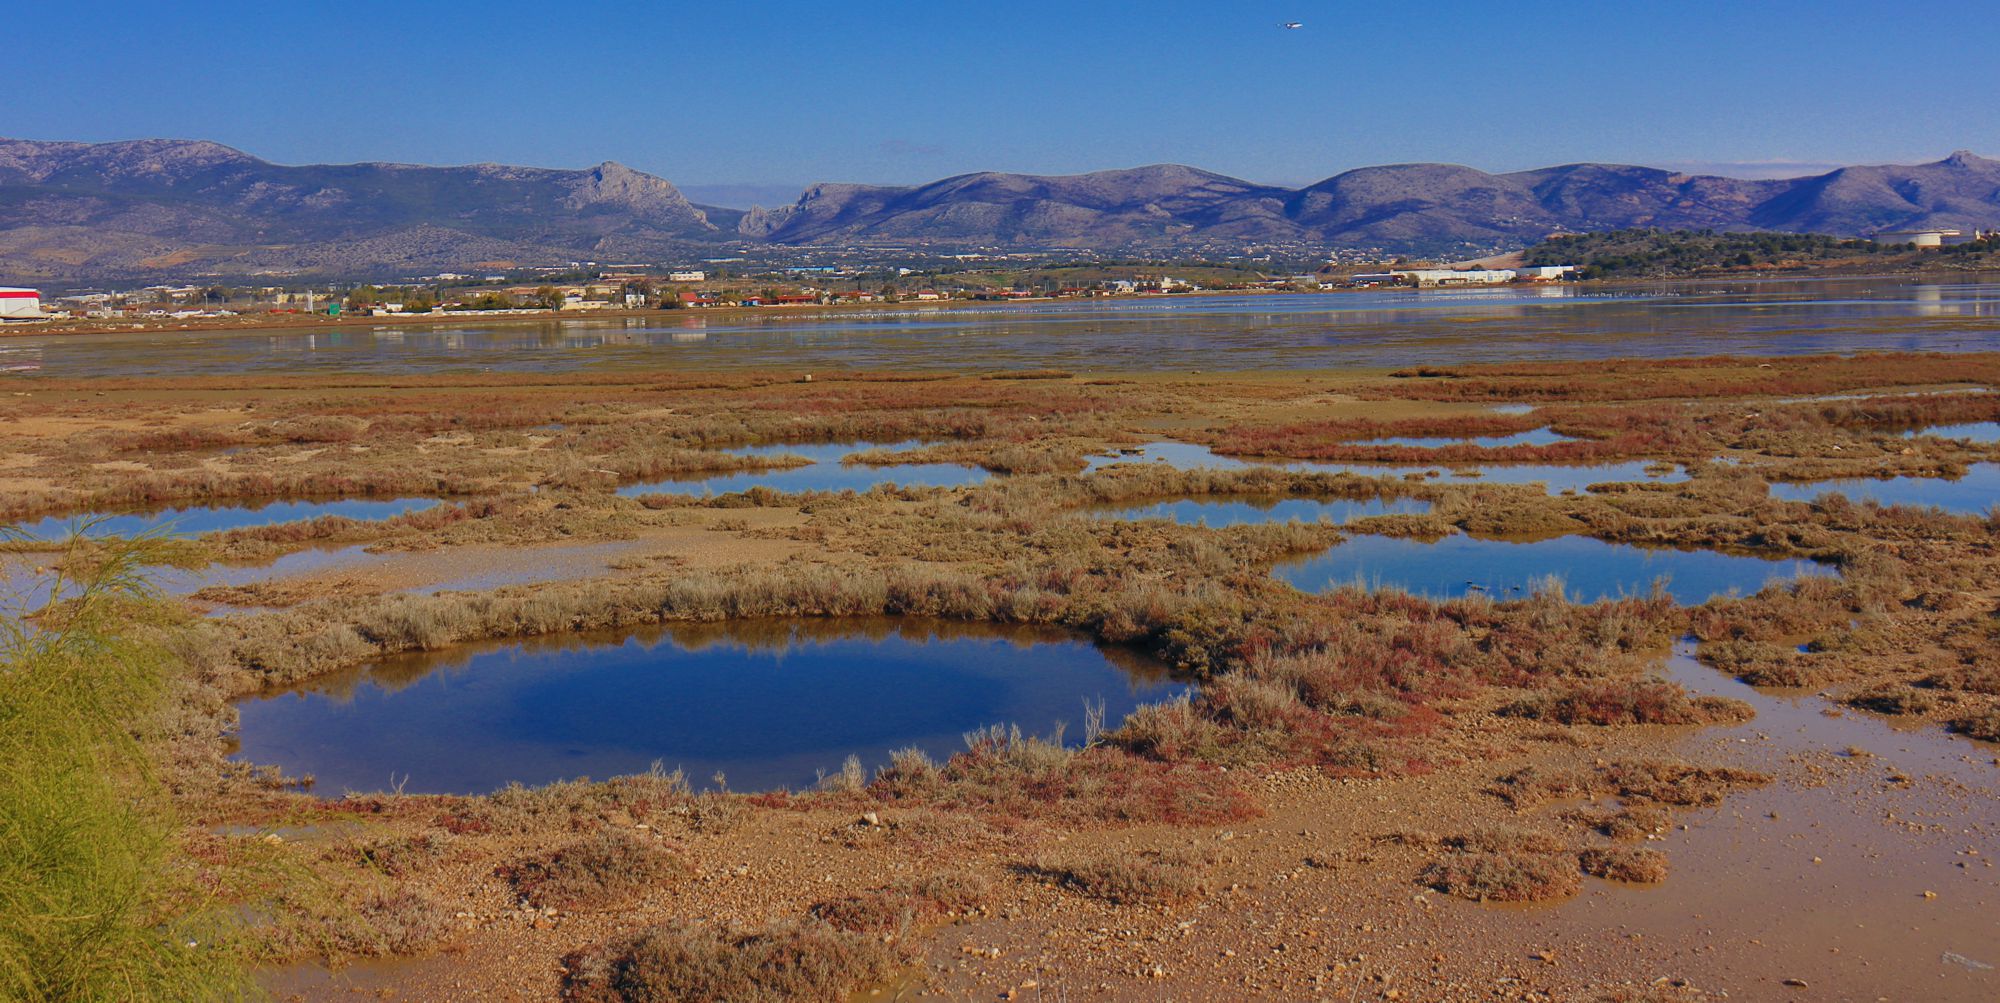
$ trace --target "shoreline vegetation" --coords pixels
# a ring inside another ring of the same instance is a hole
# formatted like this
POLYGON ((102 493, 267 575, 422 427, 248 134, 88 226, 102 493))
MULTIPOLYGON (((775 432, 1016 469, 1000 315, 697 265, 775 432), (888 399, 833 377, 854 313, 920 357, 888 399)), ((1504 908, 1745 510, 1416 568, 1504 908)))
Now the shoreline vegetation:
MULTIPOLYGON (((1535 960, 1491 903, 1538 903, 1547 919, 1600 883, 1664 886, 1718 866, 1667 838, 1734 796, 1799 782, 1788 763, 1744 758, 1701 737, 1752 720, 1750 703, 1686 688, 1661 674, 1667 651, 1690 637, 1702 662, 1750 683, 1823 692, 1828 710, 1920 722, 1981 756, 2000 738, 2000 507, 1975 515, 1846 499, 1780 500, 1770 484, 1852 477, 1948 477, 2000 459, 2000 445, 1903 432, 2000 418, 2000 353, 1856 355, 1525 363, 1149 380, 833 374, 817 378, 686 372, 34 382, 0 429, 8 488, 0 518, 301 496, 440 496, 439 506, 374 522, 332 517, 178 539, 14 541, 0 550, 9 572, 123 582, 166 566, 246 565, 338 547, 411 568, 404 580, 336 570, 206 589, 145 616, 87 594, 18 619, 25 627, 87 622, 152 653, 159 703, 116 718, 143 753, 161 810, 119 823, 154 840, 169 877, 120 928, 140 938, 187 917, 233 916, 215 959, 263 966, 272 993, 315 993, 326 967, 388 958, 381 985, 420 995, 450 986, 585 1000, 822 998, 898 985, 924 991, 1218 996, 1244 992, 1443 998, 1498 988, 1493 971, 1557 998, 1694 999, 1614 994, 1670 976, 1742 994, 1756 987, 1685 952, 1671 964, 1606 952, 1560 965, 1535 960), (881 619, 1058 626, 1159 659, 1196 683, 1190 695, 1087 726, 1081 745, 996 720, 945 760, 903 749, 872 774, 855 759, 802 789, 743 792, 671 768, 468 796, 333 791, 234 756, 235 700, 358 672, 390 656, 506 639, 618 635, 657 625, 881 619), (1305 594, 1271 576, 1273 565, 1359 535, 1596 540, 1818 560, 1839 570, 1683 607, 1657 589, 1581 606, 1552 591, 1436 600, 1363 583, 1305 594), (623 497, 617 489, 670 474, 795 465, 719 452, 722 445, 923 441, 855 463, 968 463, 995 476, 964 487, 623 497), (1685 481, 1597 484, 1583 491, 1428 477, 1086 462, 1164 438, 1209 447, 1217 456, 1466 469, 1500 464, 1641 461, 1685 467, 1685 481), (1137 499, 1421 499, 1429 511, 1331 523, 1196 525, 1096 518, 1096 508, 1137 499), (543 582, 454 587, 465 561, 534 564, 588 546, 617 556, 543 582), (1371 446, 1384 437, 1469 439, 1545 428, 1565 438, 1540 445, 1371 446)), ((45 740, 91 758, 98 740, 71 726, 45 740)), ((1706 934, 1672 927, 1646 936, 1683 949, 1706 934)), ((15 763, 59 762, 20 745, 15 763)))

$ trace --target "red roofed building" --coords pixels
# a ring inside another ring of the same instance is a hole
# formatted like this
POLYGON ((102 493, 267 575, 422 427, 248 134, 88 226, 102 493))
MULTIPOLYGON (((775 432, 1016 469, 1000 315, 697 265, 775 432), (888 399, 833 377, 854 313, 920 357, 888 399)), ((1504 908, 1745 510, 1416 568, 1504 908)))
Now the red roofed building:
POLYGON ((0 320, 38 320, 43 318, 40 294, 34 289, 15 287, 0 287, 0 320))

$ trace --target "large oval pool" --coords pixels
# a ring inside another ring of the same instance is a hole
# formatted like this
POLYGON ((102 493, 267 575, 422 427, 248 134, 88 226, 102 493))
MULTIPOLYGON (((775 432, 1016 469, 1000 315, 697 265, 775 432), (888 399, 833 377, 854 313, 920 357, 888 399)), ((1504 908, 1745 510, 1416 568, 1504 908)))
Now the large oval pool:
POLYGON ((1158 662, 1060 630, 875 619, 687 625, 623 635, 578 635, 490 644, 389 660, 303 688, 240 700, 239 758, 313 777, 321 794, 401 788, 411 793, 483 793, 516 781, 530 785, 583 776, 599 778, 646 771, 652 763, 683 770, 699 786, 720 772, 737 791, 806 787, 854 754, 871 769, 887 763, 890 751, 916 745, 940 760, 964 748, 964 733, 993 724, 1017 724, 1029 734, 1047 735, 1062 724, 1071 743, 1082 737, 1086 703, 1101 703, 1111 726, 1140 704, 1176 696, 1185 689, 1158 662))

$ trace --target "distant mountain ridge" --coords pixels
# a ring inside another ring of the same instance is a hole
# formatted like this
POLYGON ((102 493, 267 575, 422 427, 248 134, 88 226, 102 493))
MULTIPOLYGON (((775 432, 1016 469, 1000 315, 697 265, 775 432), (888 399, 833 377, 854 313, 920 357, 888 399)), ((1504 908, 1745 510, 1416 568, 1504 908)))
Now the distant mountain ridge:
POLYGON ((147 140, 94 144, 0 139, 0 280, 77 279, 193 274, 344 273, 504 267, 575 260, 654 260, 711 251, 718 245, 876 245, 1126 250, 1285 244, 1303 247, 1375 247, 1398 252, 1529 245, 1550 233, 1645 227, 1812 232, 1849 236, 1886 228, 2000 226, 2000 162, 1964 152, 1928 164, 1847 167, 1809 178, 1748 180, 1622 165, 1576 164, 1496 175, 1455 164, 1404 164, 1354 169, 1299 189, 1265 185, 1177 164, 1059 176, 981 172, 914 186, 815 184, 789 205, 743 211, 695 205, 667 180, 610 162, 580 171, 487 164, 447 167, 396 164, 280 165, 207 141, 147 140))

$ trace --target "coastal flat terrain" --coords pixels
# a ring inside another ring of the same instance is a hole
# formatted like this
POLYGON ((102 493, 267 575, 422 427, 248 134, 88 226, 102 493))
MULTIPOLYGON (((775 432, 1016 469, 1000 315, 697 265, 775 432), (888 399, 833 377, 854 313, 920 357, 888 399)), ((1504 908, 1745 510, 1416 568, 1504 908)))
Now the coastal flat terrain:
POLYGON ((427 330, 310 347, 305 333, 51 338, 0 390, 0 518, 38 531, 4 545, 7 588, 34 593, 54 570, 87 578, 124 533, 159 525, 151 571, 165 609, 143 625, 180 666, 145 738, 178 820, 177 859, 246 927, 240 940, 279 999, 637 999, 696 984, 732 998, 991 999, 1992 999, 2000 956, 2000 808, 2000 522, 1977 494, 2000 460, 2000 353, 1981 292, 1883 296, 1536 303, 1410 299, 1382 318, 1213 302, 1185 313, 1051 311, 962 316, 719 325, 686 342, 666 323, 427 330), (1415 576, 1442 547, 1449 573, 1415 576))

